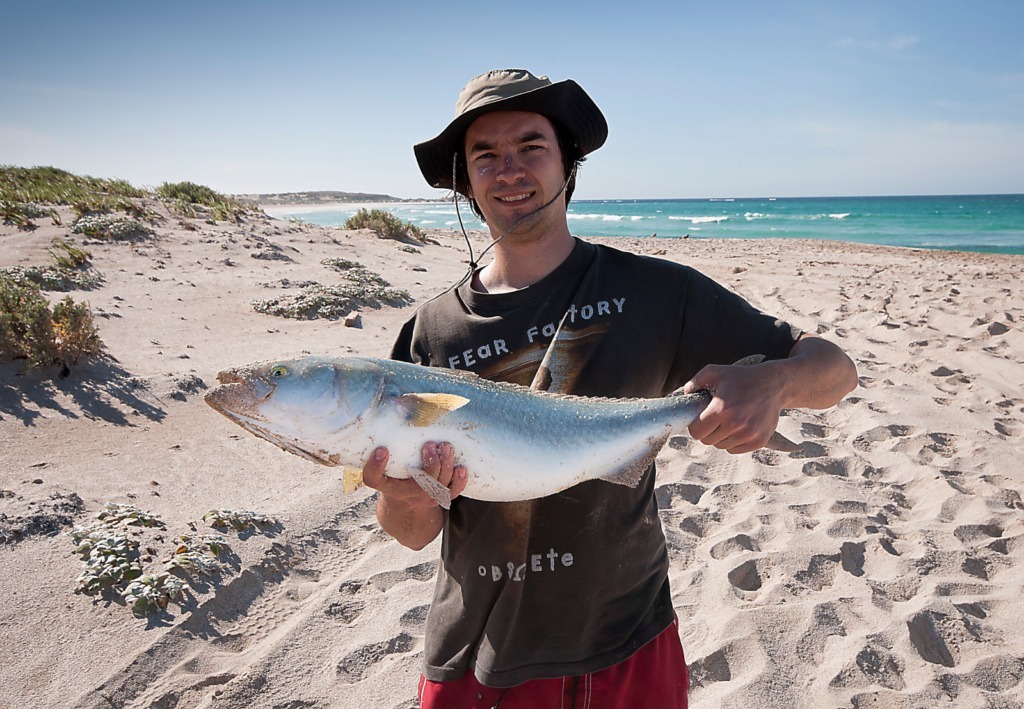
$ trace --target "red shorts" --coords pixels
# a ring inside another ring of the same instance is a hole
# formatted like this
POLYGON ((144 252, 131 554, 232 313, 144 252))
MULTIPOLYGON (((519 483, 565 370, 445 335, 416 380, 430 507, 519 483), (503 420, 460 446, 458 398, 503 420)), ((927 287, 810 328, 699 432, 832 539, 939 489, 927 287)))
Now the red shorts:
POLYGON ((468 708, 529 709, 563 708, 602 709, 687 709, 689 675, 678 633, 678 621, 674 620, 669 627, 626 660, 598 672, 580 676, 533 680, 508 689, 488 687, 479 683, 470 670, 459 680, 438 683, 421 676, 418 694, 421 709, 464 709, 468 708))

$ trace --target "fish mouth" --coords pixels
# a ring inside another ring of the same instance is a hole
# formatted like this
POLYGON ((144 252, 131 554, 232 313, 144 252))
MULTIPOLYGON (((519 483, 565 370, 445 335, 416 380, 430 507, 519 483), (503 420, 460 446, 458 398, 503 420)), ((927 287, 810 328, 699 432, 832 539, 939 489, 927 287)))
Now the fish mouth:
POLYGON ((204 399, 208 405, 229 418, 239 423, 243 421, 263 421, 267 419, 260 413, 260 407, 273 393, 275 389, 274 383, 252 368, 223 370, 217 374, 217 381, 221 384, 206 393, 204 399))

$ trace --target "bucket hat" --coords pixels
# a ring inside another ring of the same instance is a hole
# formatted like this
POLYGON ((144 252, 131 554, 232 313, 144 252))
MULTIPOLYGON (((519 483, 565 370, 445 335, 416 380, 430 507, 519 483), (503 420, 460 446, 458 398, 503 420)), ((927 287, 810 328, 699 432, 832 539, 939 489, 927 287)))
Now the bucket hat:
POLYGON ((488 72, 472 79, 461 91, 455 110, 455 117, 438 136, 413 146, 417 161, 425 180, 433 187, 452 189, 452 162, 454 153, 463 149, 461 142, 465 131, 472 122, 485 113, 496 111, 526 111, 538 113, 562 125, 568 132, 583 156, 601 147, 607 138, 607 122, 597 105, 575 81, 569 80, 553 83, 547 76, 536 76, 524 69, 503 69, 488 72))

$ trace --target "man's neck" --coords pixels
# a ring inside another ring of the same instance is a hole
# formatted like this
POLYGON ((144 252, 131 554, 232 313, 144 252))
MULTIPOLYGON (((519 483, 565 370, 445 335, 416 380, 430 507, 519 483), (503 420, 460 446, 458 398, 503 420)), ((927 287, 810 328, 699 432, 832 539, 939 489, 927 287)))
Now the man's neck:
POLYGON ((566 227, 543 238, 524 242, 513 239, 501 239, 494 246, 494 260, 477 273, 473 280, 473 288, 481 292, 492 293, 510 292, 535 284, 551 273, 569 257, 575 247, 575 240, 566 227))

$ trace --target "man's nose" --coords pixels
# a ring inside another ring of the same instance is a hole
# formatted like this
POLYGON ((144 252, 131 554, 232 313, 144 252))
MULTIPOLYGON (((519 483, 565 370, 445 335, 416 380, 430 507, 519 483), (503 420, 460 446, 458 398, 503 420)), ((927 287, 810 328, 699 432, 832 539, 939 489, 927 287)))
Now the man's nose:
POLYGON ((521 163, 515 152, 509 152, 504 155, 499 165, 497 175, 498 179, 508 182, 514 181, 521 177, 524 171, 521 163))

